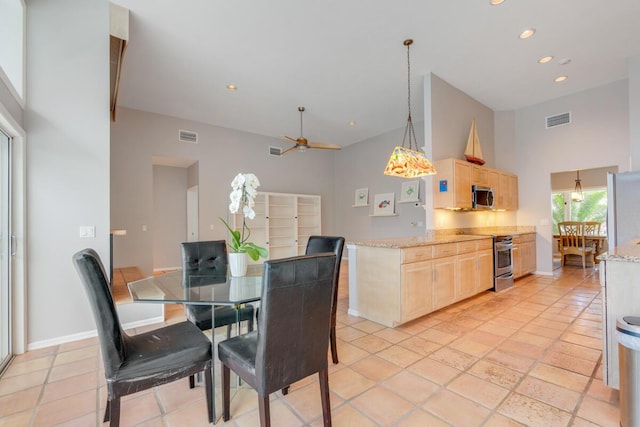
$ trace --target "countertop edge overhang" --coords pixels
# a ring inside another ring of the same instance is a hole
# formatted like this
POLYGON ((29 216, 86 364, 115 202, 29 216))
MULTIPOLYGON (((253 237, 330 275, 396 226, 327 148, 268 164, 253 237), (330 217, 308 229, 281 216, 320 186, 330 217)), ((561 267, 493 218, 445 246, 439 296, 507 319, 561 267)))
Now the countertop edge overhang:
POLYGON ((377 239, 348 241, 347 244, 358 246, 374 247, 396 249, 400 249, 423 246, 478 240, 489 238, 493 235, 515 235, 535 233, 535 227, 520 226, 522 227, 496 227, 477 229, 461 229, 456 232, 441 232, 438 230, 425 236, 419 236, 377 239))
POLYGON ((612 261, 627 262, 640 263, 640 238, 635 238, 614 248, 603 254, 602 254, 596 258, 603 261, 612 261))

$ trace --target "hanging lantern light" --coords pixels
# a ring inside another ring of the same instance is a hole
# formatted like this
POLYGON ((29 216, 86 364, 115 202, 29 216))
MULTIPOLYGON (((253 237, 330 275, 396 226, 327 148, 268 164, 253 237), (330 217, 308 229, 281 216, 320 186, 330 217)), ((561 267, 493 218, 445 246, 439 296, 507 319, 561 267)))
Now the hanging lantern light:
POLYGON ((582 191, 581 181, 579 175, 579 169, 577 172, 577 178, 575 181, 575 187, 573 192, 572 193, 572 201, 577 202, 581 202, 584 200, 583 189, 582 191))
POLYGON ((408 116, 403 139, 402 146, 396 146, 392 152, 384 172, 385 175, 396 176, 406 178, 412 178, 436 174, 436 170, 427 158, 424 152, 419 149, 418 146, 412 121, 411 108, 410 64, 410 46, 414 41, 411 39, 407 39, 402 43, 407 47, 408 81, 408 116), (408 137, 408 147, 405 145, 408 137))

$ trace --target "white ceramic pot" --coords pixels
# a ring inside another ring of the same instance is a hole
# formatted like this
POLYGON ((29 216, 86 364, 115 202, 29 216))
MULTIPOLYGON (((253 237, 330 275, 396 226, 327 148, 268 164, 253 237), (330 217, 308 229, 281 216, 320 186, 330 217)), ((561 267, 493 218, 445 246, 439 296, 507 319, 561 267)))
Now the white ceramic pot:
POLYGON ((245 276, 247 272, 248 262, 248 257, 246 253, 229 253, 228 256, 229 266, 232 277, 240 277, 245 276))

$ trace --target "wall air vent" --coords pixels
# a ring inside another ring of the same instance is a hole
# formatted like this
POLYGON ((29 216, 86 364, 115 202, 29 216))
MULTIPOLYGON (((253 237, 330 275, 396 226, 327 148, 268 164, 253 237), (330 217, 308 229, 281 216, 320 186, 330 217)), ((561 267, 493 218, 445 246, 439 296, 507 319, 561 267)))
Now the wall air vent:
POLYGON ((565 113, 559 114, 551 116, 546 117, 545 122, 546 120, 546 127, 547 129, 571 123, 571 115, 570 111, 565 113))
POLYGON ((281 156, 282 154, 283 149, 279 147, 269 146, 269 154, 273 156, 281 156))
POLYGON ((198 144, 198 133, 196 132, 185 130, 179 130, 179 141, 182 142, 198 144))

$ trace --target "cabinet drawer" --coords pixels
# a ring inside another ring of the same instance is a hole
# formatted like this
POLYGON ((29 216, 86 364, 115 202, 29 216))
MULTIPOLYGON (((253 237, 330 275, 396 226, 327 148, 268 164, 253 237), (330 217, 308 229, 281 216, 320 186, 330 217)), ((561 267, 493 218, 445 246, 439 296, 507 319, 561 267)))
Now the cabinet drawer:
POLYGON ((429 260, 433 258, 433 246, 421 246, 404 249, 402 251, 402 258, 401 263, 405 264, 420 261, 429 260))
POLYGON ((461 242, 457 243, 457 253, 460 254, 468 253, 477 251, 476 250, 476 241, 468 241, 464 242, 461 242))
POLYGON ((493 240, 491 239, 482 239, 484 240, 480 240, 476 241, 478 251, 480 251, 488 249, 493 249, 493 240))
POLYGON ((457 254, 457 245, 454 243, 450 243, 446 244, 433 245, 433 257, 438 258, 457 254))
POLYGON ((524 234, 520 235, 520 241, 521 243, 528 242, 532 242, 536 240, 536 236, 535 233, 526 233, 528 234, 524 234))

